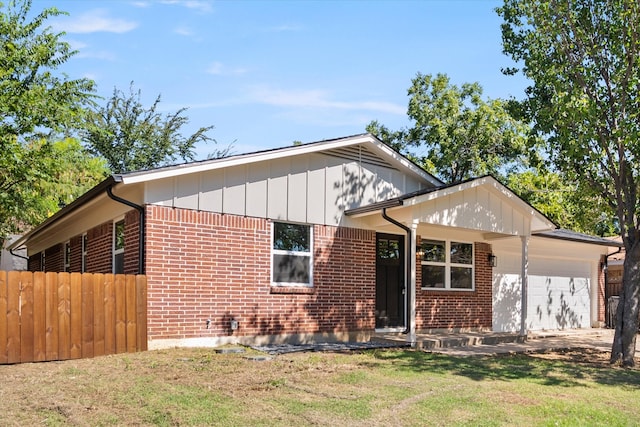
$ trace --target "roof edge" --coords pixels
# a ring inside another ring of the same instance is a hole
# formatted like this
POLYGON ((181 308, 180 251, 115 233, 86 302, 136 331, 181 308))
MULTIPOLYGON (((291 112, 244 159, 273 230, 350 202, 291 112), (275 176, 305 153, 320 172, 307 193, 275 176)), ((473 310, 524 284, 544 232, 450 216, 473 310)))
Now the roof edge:
POLYGON ((601 246, 623 248, 624 246, 623 242, 618 242, 600 237, 577 232, 565 229, 559 229, 561 228, 555 230, 539 232, 531 234, 534 236, 558 240, 571 241, 573 242, 589 244, 601 246), (564 232, 567 235, 563 235, 564 232))
POLYGON ((68 205, 59 210, 37 226, 22 236, 6 248, 9 250, 14 250, 25 244, 29 239, 42 230, 63 218, 80 207, 85 203, 93 199, 99 195, 105 192, 107 188, 117 183, 121 182, 121 178, 116 175, 111 175, 101 182, 86 192, 81 196, 68 205))

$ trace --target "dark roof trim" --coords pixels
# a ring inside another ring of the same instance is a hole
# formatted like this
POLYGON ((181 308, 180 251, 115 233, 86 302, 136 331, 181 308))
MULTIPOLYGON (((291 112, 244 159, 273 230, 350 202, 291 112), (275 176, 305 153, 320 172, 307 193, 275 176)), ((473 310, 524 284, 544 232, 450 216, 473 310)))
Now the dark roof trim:
POLYGON ((593 236, 564 229, 556 229, 556 230, 541 232, 533 234, 534 236, 567 241, 612 247, 624 247, 623 243, 608 239, 596 236, 593 236))
POLYGON ((101 182, 68 205, 58 211, 35 228, 31 230, 12 243, 7 249, 16 249, 24 244, 33 236, 42 230, 66 216, 87 202, 102 194, 104 194, 109 187, 121 181, 120 177, 112 175, 101 182))

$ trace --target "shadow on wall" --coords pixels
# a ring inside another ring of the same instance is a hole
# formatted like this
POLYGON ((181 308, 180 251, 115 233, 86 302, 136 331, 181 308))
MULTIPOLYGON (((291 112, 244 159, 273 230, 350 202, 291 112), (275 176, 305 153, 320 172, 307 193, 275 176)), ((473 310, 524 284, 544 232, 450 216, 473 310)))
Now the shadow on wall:
POLYGON ((274 289, 269 290, 260 285, 256 285, 260 295, 251 297, 243 301, 243 292, 228 290, 229 294, 219 296, 230 301, 225 311, 211 320, 211 333, 238 337, 301 334, 324 334, 344 337, 350 332, 373 331, 375 327, 375 235, 372 231, 316 226, 316 237, 313 287, 274 289), (232 329, 232 320, 238 321, 237 330, 232 329))
POLYGON ((23 258, 27 256, 26 249, 14 251, 15 256, 5 249, 8 246, 21 236, 15 235, 11 235, 8 239, 4 241, 4 244, 0 253, 0 270, 5 271, 19 271, 27 270, 27 260, 23 258))
POLYGON ((514 332, 519 330, 521 322, 520 312, 521 300, 520 279, 518 275, 512 274, 499 275, 499 283, 494 278, 493 301, 493 322, 494 328, 498 327, 498 332, 514 332))
MULTIPOLYGON (((333 189, 338 191, 335 201, 335 205, 338 209, 337 212, 342 212, 347 209, 363 206, 390 199, 398 195, 391 184, 378 177, 379 171, 372 170, 370 174, 365 174, 361 172, 360 167, 356 165, 352 168, 343 167, 343 182, 333 182, 333 189)), ((334 218, 337 223, 342 223, 341 218, 334 218)))

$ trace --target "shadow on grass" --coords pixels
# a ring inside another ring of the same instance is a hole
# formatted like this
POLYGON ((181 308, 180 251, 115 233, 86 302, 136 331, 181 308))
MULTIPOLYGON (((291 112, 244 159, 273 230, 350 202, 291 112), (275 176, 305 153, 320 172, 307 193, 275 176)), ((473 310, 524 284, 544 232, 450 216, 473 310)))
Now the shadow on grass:
POLYGON ((569 361, 540 359, 527 354, 477 357, 457 357, 411 350, 391 350, 381 351, 373 351, 375 359, 392 362, 394 370, 441 375, 460 375, 477 381, 488 380, 501 380, 505 381, 524 380, 535 382, 542 385, 566 387, 585 387, 589 381, 605 385, 621 385, 640 389, 640 370, 631 370, 612 367, 590 366, 569 361))

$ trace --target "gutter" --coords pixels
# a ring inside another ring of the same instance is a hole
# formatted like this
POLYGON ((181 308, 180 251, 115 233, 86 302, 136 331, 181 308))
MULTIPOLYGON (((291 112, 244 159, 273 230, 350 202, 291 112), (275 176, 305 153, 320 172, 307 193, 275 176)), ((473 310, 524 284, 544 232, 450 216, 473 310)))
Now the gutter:
MULTIPOLYGON (((412 320, 410 314, 412 309, 411 304, 411 288, 410 284, 411 264, 411 252, 412 230, 408 227, 387 215, 386 208, 385 206, 382 210, 382 217, 389 222, 404 230, 407 235, 407 246, 409 254, 405 254, 406 263, 405 270, 405 297, 407 308, 405 315, 407 322, 405 329, 402 333, 405 334, 409 334, 411 330, 412 320)), ((410 337, 412 346, 415 345, 414 337, 410 337)))
POLYGON ((145 256, 144 252, 145 244, 145 212, 144 207, 122 198, 113 194, 112 190, 113 184, 106 186, 106 192, 109 197, 113 200, 117 202, 121 203, 138 210, 139 214, 139 255, 138 274, 145 274, 145 256))
POLYGON ((19 254, 14 253, 15 248, 11 248, 10 250, 9 248, 9 253, 13 256, 19 258, 29 261, 29 258, 19 254))

